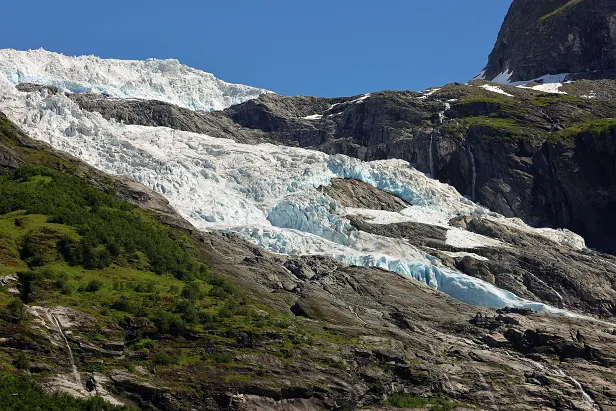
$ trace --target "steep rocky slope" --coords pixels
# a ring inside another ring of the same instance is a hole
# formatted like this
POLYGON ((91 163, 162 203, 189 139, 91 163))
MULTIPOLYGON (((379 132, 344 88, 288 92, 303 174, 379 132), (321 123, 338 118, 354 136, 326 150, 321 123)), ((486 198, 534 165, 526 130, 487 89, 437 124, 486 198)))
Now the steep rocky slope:
POLYGON ((574 74, 573 78, 616 78, 616 4, 610 0, 514 0, 512 4, 497 39, 495 47, 489 57, 488 63, 481 76, 486 79, 498 81, 512 81, 531 80, 545 75, 567 73, 574 74))
MULTIPOLYGON (((422 285, 387 271, 346 266, 324 257, 287 257, 265 253, 235 236, 198 232, 169 208, 165 199, 138 184, 114 179, 45 144, 31 140, 1 116, 0 147, 3 185, 39 184, 31 195, 53 189, 56 180, 71 179, 73 188, 89 186, 139 205, 157 220, 167 223, 172 238, 184 245, 192 256, 225 279, 218 287, 228 282, 242 291, 209 291, 207 297, 192 297, 185 291, 170 299, 185 284, 147 271, 147 260, 137 261, 136 271, 126 270, 134 264, 130 259, 113 260, 110 277, 99 276, 99 285, 76 289, 98 273, 97 268, 64 266, 52 247, 38 260, 26 253, 11 254, 11 247, 1 250, 1 268, 22 275, 2 277, 9 286, 0 290, 3 308, 13 293, 26 301, 25 314, 5 307, 0 316, 0 355, 3 361, 2 372, 16 373, 11 363, 27 369, 50 389, 85 396, 100 395, 109 400, 140 407, 169 410, 192 409, 382 409, 411 403, 415 408, 528 410, 535 409, 583 410, 610 409, 616 406, 615 370, 616 333, 614 324, 534 313, 530 310, 488 310, 466 305, 422 285), (244 308, 208 318, 208 329, 188 322, 185 330, 169 328, 151 316, 148 300, 164 305, 179 299, 204 298, 212 311, 229 292, 244 301, 244 308), (125 305, 114 304, 105 297, 111 293, 128 294, 145 307, 145 317, 125 305), (134 277, 140 281, 148 277, 150 285, 139 290, 113 283, 134 277), (76 369, 72 372, 66 345, 70 346, 76 369), (28 271, 37 273, 39 280, 26 283, 28 271), (57 267, 66 267, 66 276, 57 278, 57 267), (27 283, 37 292, 23 294, 27 283)), ((1 215, 3 241, 11 241, 24 230, 32 230, 41 218, 26 211, 1 215)), ((53 241, 53 232, 68 229, 45 222, 48 230, 38 241, 53 241)), ((377 195, 354 186, 352 196, 364 201, 377 195)), ((338 196, 349 195, 349 188, 337 184, 338 196)))

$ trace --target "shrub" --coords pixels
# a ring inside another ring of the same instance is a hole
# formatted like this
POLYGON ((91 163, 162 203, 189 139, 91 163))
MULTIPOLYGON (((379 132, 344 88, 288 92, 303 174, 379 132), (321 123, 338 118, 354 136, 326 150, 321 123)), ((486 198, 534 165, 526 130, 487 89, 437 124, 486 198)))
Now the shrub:
POLYGON ((88 292, 96 292, 100 290, 104 284, 99 280, 94 279, 96 280, 92 280, 85 285, 82 289, 83 291, 88 292))
POLYGON ((195 306, 193 301, 187 300, 180 300, 176 305, 175 312, 179 314, 185 322, 191 324, 196 323, 199 319, 199 314, 195 306))
POLYGON ((141 317, 146 316, 145 310, 140 304, 136 303, 128 298, 123 296, 114 302, 110 307, 110 308, 132 314, 141 317))
POLYGON ((154 358, 154 363, 158 365, 166 366, 170 365, 179 364, 180 360, 179 356, 174 354, 172 355, 167 353, 163 351, 159 351, 156 355, 155 360, 154 358))
POLYGON ((162 310, 156 310, 150 317, 150 318, 156 327, 158 334, 167 334, 178 335, 184 331, 186 327, 185 323, 179 315, 170 313, 166 311, 162 310))
POLYGON ((184 285, 181 295, 183 298, 194 301, 202 298, 202 294, 201 292, 198 284, 194 282, 191 282, 184 285))
POLYGON ((423 408, 430 405, 430 411, 449 411, 454 409, 458 405, 440 398, 428 398, 413 396, 406 394, 398 393, 393 395, 390 399, 386 401, 386 405, 398 408, 423 408))
POLYGON ((15 299, 8 303, 6 308, 12 321, 18 323, 24 319, 25 315, 25 306, 23 302, 17 299, 15 299))
POLYGON ((24 352, 20 351, 15 358, 12 363, 16 368, 21 369, 27 369, 29 366, 29 362, 28 358, 24 352))
POLYGON ((210 354, 209 358, 213 361, 217 363, 223 363, 225 364, 230 363, 234 361, 234 354, 231 352, 219 352, 217 351, 210 354))
POLYGON ((55 287, 59 289, 63 295, 71 295, 73 291, 73 286, 72 286, 68 277, 66 274, 63 274, 59 275, 55 282, 55 287))
POLYGON ((145 338, 138 341, 133 344, 133 348, 136 350, 146 350, 154 348, 155 344, 155 342, 149 338, 145 338))

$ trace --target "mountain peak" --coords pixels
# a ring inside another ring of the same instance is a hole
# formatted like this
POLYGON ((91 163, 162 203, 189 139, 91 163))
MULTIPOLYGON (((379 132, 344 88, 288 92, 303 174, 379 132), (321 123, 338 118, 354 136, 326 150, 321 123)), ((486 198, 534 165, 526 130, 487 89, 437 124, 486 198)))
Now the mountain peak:
POLYGON ((494 48, 489 57, 487 66, 480 76, 485 79, 497 81, 522 81, 535 79, 546 75, 571 74, 571 78, 613 78, 616 74, 616 3, 612 0, 514 0, 505 19, 494 48))

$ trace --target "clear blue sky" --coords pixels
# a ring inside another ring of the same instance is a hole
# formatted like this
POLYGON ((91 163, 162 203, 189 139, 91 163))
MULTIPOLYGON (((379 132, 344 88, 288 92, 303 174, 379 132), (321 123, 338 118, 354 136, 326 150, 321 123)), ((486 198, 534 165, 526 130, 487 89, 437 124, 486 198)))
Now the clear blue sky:
POLYGON ((454 81, 467 81, 483 69, 511 0, 217 0, 106 0, 102 1, 30 0, 5 2, 2 7, 3 18, 0 27, 0 48, 30 49, 39 47, 70 55, 93 54, 100 56, 126 59, 161 58, 177 58, 183 63, 212 73, 226 81, 261 87, 286 95, 345 96, 386 89, 417 90, 454 81))

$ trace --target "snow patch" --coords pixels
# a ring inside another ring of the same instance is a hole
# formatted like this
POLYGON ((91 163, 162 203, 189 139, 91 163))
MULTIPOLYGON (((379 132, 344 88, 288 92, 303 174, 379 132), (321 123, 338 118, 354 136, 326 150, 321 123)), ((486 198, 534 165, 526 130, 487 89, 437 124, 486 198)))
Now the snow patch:
POLYGON ((513 73, 513 72, 508 69, 505 70, 490 81, 503 84, 507 84, 510 83, 510 78, 512 77, 513 73))
MULTIPOLYGON (((369 98, 372 95, 369 93, 367 94, 365 94, 359 98, 351 101, 350 100, 349 104, 357 104, 362 102, 369 98)), ((331 106, 334 107, 335 105, 331 106)))
POLYGON ((506 92, 501 89, 497 86, 489 85, 490 84, 485 84, 480 87, 489 91, 497 93, 511 97, 515 97, 513 95, 506 92))
POLYGON ((482 247, 503 247, 503 243, 497 240, 474 233, 469 231, 454 227, 449 229, 446 236, 446 244, 461 249, 470 249, 482 247))
POLYGON ((440 251, 444 254, 450 257, 455 258, 460 258, 469 257, 482 261, 489 261, 489 259, 485 257, 478 255, 474 253, 464 252, 454 252, 440 251))
POLYGON ((518 86, 516 87, 530 89, 547 93, 558 94, 567 94, 566 92, 560 91, 560 87, 562 87, 562 83, 547 83, 545 84, 541 84, 530 87, 524 86, 518 86))
POLYGON ((426 99, 432 95, 440 90, 442 88, 431 88, 433 89, 428 89, 423 91, 422 94, 423 95, 418 98, 420 99, 426 99))
POLYGON ((321 114, 314 114, 312 115, 311 115, 303 117, 303 119, 312 120, 318 120, 322 119, 323 115, 321 114))
POLYGON ((474 80, 485 80, 485 78, 486 70, 484 69, 477 75, 472 79, 474 80))

